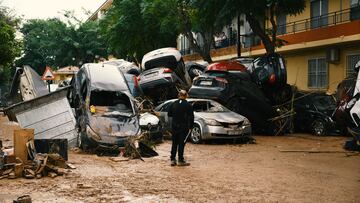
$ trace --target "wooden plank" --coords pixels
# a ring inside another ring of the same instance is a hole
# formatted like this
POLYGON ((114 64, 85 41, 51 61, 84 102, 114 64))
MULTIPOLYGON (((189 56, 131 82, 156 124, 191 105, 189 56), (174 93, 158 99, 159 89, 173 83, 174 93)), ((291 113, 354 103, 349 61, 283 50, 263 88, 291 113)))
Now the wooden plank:
POLYGON ((28 159, 28 154, 27 150, 26 143, 31 140, 34 140, 34 129, 20 129, 18 130, 14 130, 14 153, 16 157, 20 158, 23 162, 24 163, 26 163, 28 159))

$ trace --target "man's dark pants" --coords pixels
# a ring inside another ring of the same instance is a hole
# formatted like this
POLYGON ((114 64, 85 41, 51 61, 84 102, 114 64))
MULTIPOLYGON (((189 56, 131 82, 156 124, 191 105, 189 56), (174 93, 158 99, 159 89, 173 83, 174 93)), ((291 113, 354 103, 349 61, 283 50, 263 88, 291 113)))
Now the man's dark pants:
POLYGON ((179 161, 184 161, 184 155, 183 157, 185 144, 184 141, 187 135, 188 131, 188 129, 184 129, 184 128, 182 129, 172 129, 172 141, 171 156, 171 160, 175 160, 176 156, 176 152, 178 152, 178 155, 179 161))

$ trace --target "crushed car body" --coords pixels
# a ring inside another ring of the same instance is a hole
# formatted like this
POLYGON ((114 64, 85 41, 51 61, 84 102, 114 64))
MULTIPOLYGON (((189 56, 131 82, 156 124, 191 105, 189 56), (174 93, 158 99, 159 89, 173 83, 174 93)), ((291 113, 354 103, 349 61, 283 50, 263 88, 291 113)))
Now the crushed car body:
POLYGON ((300 91, 295 94, 294 103, 294 109, 296 113, 294 117, 294 123, 296 131, 301 131, 310 132, 315 135, 337 134, 344 132, 344 129, 333 119, 333 115, 336 108, 336 101, 333 95, 328 95, 322 92, 312 92, 300 91))
POLYGON ((79 129, 79 145, 84 149, 94 149, 103 147, 105 148, 117 146, 124 146, 128 137, 140 135, 139 119, 135 101, 131 94, 125 78, 119 67, 105 64, 89 64, 84 64, 74 78, 73 83, 73 89, 69 96, 71 105, 75 108, 77 124, 79 129))
POLYGON ((183 89, 188 89, 191 85, 191 79, 186 69, 181 55, 179 51, 174 48, 161 48, 163 49, 158 49, 145 54, 142 60, 142 64, 143 72, 139 76, 139 83, 141 88, 146 96, 150 97, 156 105, 160 101, 164 101, 172 98, 176 98, 178 88, 183 89))
POLYGON ((277 114, 275 110, 270 103, 269 99, 264 94, 258 86, 251 80, 251 76, 244 65, 235 60, 228 60, 230 61, 217 62, 209 65, 206 69, 204 74, 194 79, 193 84, 189 91, 190 97, 197 98, 213 99, 224 105, 231 110, 248 118, 257 132, 264 132, 273 131, 273 127, 272 123, 268 121, 271 118, 275 117, 277 114))
POLYGON ((116 60, 112 60, 103 62, 104 64, 113 65, 119 67, 120 70, 125 74, 130 74, 138 76, 140 73, 140 68, 133 63, 122 59, 118 59, 116 60))

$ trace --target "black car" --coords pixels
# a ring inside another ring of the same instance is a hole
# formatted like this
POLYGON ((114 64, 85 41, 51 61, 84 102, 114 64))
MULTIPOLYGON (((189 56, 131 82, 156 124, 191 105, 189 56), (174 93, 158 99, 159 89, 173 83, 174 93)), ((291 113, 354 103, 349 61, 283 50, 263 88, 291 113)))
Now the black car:
POLYGON ((277 113, 259 87, 251 80, 251 76, 246 67, 235 60, 214 63, 208 66, 204 74, 194 79, 193 84, 189 91, 190 97, 197 98, 213 99, 227 107, 231 110, 248 118, 252 124, 254 131, 260 133, 267 133, 274 134, 277 129, 269 120, 277 115, 277 113))
POLYGON ((295 94, 294 105, 294 109, 296 113, 295 115, 294 124, 296 131, 309 132, 313 133, 315 135, 323 135, 337 133, 342 133, 341 128, 333 119, 333 115, 336 108, 336 100, 332 95, 328 95, 324 93, 318 92, 299 92, 295 94))

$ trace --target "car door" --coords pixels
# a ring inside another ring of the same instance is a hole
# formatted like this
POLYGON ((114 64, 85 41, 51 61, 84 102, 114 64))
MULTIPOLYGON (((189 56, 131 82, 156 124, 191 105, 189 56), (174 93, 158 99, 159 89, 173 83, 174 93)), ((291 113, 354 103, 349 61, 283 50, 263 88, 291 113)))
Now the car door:
POLYGON ((166 130, 171 130, 171 124, 172 120, 171 117, 168 116, 168 112, 171 105, 172 105, 173 101, 169 102, 168 102, 163 105, 158 109, 154 109, 159 112, 160 112, 160 120, 163 125, 165 131, 166 130))
POLYGON ((296 118, 295 122, 295 126, 303 130, 308 127, 311 123, 311 122, 313 115, 312 116, 313 109, 313 105, 311 102, 310 96, 308 95, 299 95, 299 99, 296 99, 298 100, 294 102, 294 106, 296 113, 295 118, 296 118))

